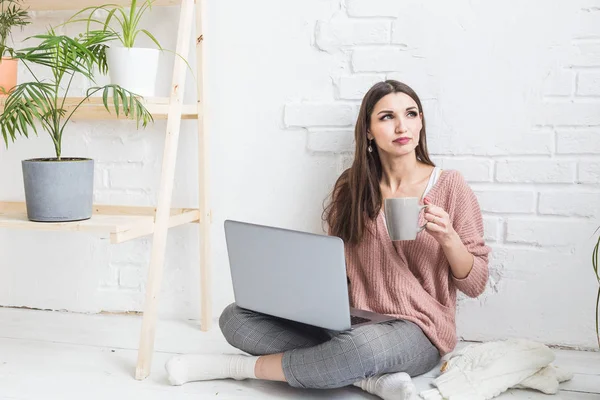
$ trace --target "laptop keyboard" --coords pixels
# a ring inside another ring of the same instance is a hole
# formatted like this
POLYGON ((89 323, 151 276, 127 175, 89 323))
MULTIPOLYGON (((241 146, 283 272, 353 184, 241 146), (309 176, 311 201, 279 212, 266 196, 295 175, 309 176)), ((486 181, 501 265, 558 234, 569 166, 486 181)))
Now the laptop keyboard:
POLYGON ((351 315, 351 325, 355 325, 371 321, 370 319, 351 315))

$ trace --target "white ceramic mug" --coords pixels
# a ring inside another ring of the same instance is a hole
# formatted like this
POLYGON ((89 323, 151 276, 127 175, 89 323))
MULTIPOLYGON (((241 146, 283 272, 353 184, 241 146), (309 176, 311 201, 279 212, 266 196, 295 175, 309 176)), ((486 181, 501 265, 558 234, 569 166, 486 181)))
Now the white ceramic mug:
POLYGON ((385 219, 389 236, 392 241, 405 240, 414 240, 417 234, 423 230, 426 224, 422 226, 418 226, 419 215, 422 210, 428 206, 420 205, 418 197, 403 197, 401 198, 391 198, 385 199, 385 219))

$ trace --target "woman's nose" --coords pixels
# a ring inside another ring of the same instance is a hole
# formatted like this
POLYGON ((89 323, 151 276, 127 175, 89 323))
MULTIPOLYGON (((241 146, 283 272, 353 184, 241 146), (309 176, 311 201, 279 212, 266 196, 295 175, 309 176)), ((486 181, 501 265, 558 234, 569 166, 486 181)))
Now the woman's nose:
POLYGON ((406 131, 405 126, 405 124, 402 118, 398 118, 397 121, 396 128, 396 132, 400 132, 401 133, 406 131))

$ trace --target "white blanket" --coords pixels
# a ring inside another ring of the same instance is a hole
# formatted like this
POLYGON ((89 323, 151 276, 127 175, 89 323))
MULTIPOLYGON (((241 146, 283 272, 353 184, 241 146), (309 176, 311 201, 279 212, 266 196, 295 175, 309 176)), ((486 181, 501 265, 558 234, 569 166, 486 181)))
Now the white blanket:
POLYGON ((556 359, 554 354, 546 345, 522 339, 511 339, 503 341, 496 341, 470 345, 458 351, 451 353, 442 368, 443 372, 433 383, 436 388, 421 392, 420 396, 426 400, 486 400, 496 397, 510 388, 532 388, 547 394, 556 394, 559 389, 559 383, 571 379, 573 375, 550 364, 556 359))

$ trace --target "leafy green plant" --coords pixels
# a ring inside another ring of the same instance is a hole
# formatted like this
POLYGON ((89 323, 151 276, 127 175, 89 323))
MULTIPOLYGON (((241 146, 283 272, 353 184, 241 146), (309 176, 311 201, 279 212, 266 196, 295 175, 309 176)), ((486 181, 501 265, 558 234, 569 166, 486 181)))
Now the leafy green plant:
POLYGON ((595 275, 599 285, 598 292, 596 300, 595 316, 596 326, 596 331, 599 347, 600 345, 600 273, 598 261, 598 256, 600 249, 600 236, 599 236, 596 244, 592 253, 592 263, 595 275))
POLYGON ((21 9, 21 4, 24 0, 0 0, 0 56, 3 56, 7 51, 7 41, 11 35, 12 29, 15 27, 22 27, 31 23, 27 10, 21 9))
POLYGON ((162 47, 154 35, 145 29, 139 29, 140 20, 146 12, 152 10, 152 5, 157 0, 131 0, 129 10, 122 5, 114 4, 107 4, 99 6, 93 6, 87 7, 79 11, 64 23, 59 26, 77 22, 85 22, 87 25, 87 31, 90 31, 92 23, 101 25, 99 29, 113 33, 113 40, 119 40, 125 48, 133 48, 140 32, 152 40, 157 46, 159 50, 172 53, 183 60, 192 74, 193 72, 192 68, 188 61, 177 53, 162 47), (104 21, 95 17, 96 12, 102 10, 108 13, 104 21), (120 30, 114 29, 110 24, 116 20, 120 30), (84 18, 79 18, 88 13, 89 12, 88 16, 84 18))
POLYGON ((125 116, 136 119, 138 128, 140 123, 145 127, 154 119, 135 94, 117 85, 108 85, 88 89, 85 97, 72 109, 68 110, 65 105, 75 74, 81 74, 94 82, 94 71, 96 67, 105 75, 108 69, 105 54, 106 42, 114 39, 114 35, 106 31, 90 31, 73 38, 57 34, 51 29, 48 34, 33 36, 25 40, 34 38, 42 41, 39 45, 18 51, 10 50, 13 57, 21 60, 33 76, 35 81, 18 84, 6 100, 4 110, 0 117, 0 129, 7 147, 10 139, 15 140, 17 134, 28 137, 30 127, 37 135, 36 120, 52 138, 57 159, 61 159, 63 133, 65 128, 77 109, 96 93, 101 92, 104 106, 108 112, 113 107, 118 117, 121 110, 125 116), (45 80, 38 78, 29 65, 29 63, 45 66, 51 68, 51 79, 45 80))
POLYGON ((138 8, 137 0, 131 0, 129 11, 123 6, 116 4, 109 4, 98 6, 93 6, 85 8, 78 12, 65 23, 78 22, 87 22, 87 29, 89 32, 91 23, 101 24, 103 26, 102 30, 110 31, 119 39, 125 48, 133 48, 139 34, 142 33, 148 37, 162 50, 160 43, 150 32, 145 29, 138 29, 140 21, 145 12, 151 9, 155 0, 143 0, 138 8), (108 11, 107 18, 103 21, 93 16, 100 10, 108 11), (110 24, 115 19, 120 27, 120 31, 114 29, 110 24), (88 18, 79 19, 77 18, 90 11, 88 18))

